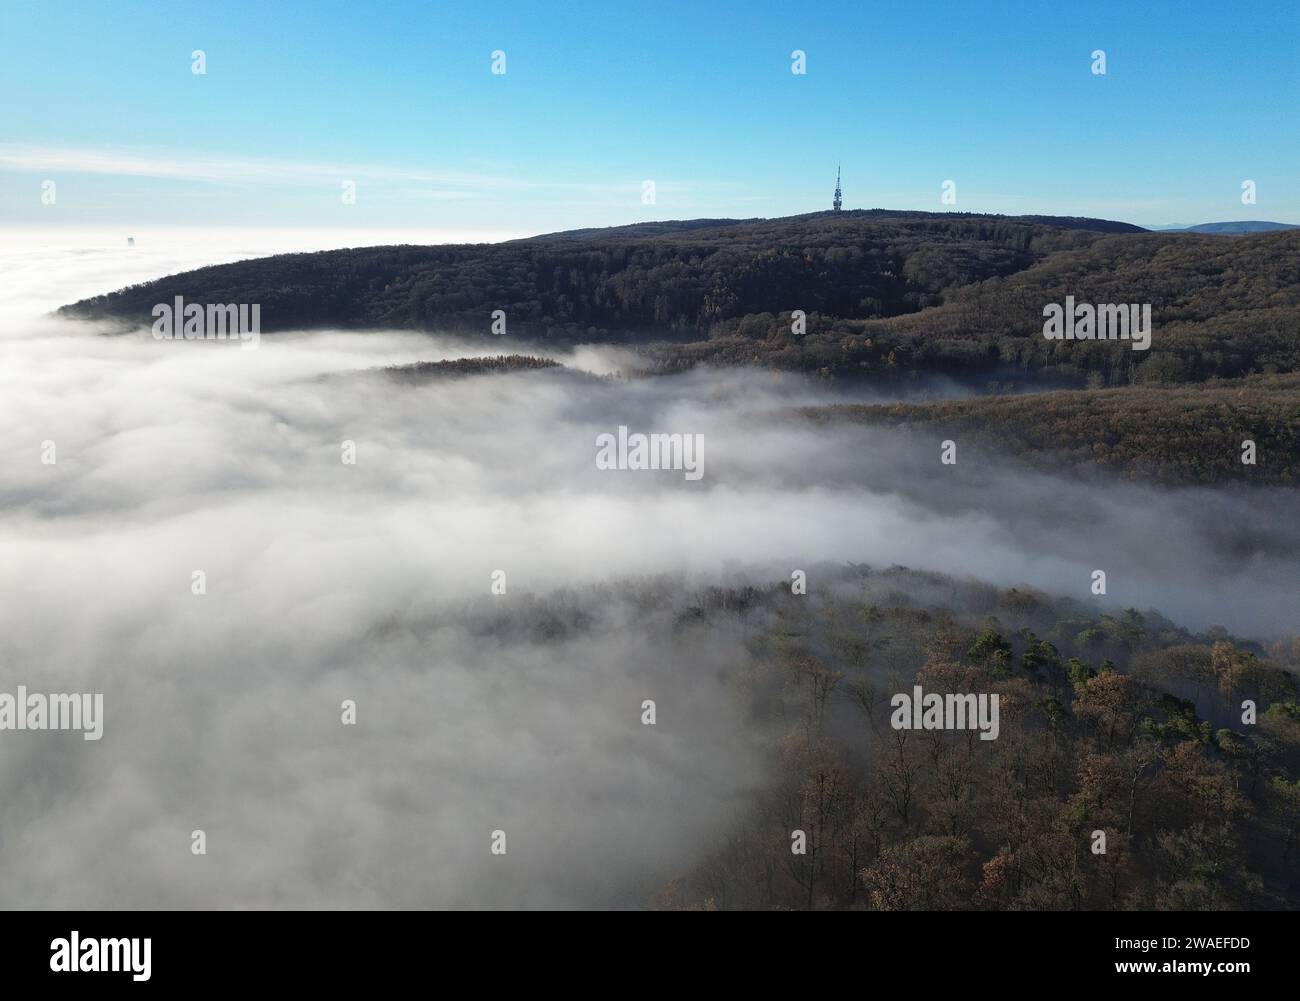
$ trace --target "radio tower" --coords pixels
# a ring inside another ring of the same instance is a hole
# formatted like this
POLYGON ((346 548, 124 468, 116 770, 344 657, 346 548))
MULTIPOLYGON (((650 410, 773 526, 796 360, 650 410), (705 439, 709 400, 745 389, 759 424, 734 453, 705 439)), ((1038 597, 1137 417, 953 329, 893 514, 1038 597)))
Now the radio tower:
POLYGON ((842 195, 840 181, 840 169, 837 164, 837 178, 833 201, 833 212, 840 212, 842 207, 842 195))

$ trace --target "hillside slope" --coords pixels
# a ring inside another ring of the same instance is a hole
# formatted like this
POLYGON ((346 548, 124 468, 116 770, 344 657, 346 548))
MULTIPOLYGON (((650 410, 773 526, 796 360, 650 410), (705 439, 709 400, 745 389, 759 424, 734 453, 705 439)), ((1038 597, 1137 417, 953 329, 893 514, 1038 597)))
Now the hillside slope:
POLYGON ((1090 478, 1100 472, 1131 479, 1176 484, 1300 486, 1300 373, 1172 387, 1145 387, 990 396, 932 402, 812 407, 797 411, 803 418, 826 423, 847 422, 901 430, 916 439, 919 447, 938 456, 938 442, 947 439, 997 455, 1034 461, 1038 468, 1050 468, 1090 478), (1241 462, 1246 439, 1255 443, 1255 462, 1241 462))
POLYGON ((1187 233, 1149 233, 1125 224, 1094 220, 887 212, 874 210, 770 220, 665 222, 559 234, 493 245, 375 247, 272 257, 204 268, 64 306, 63 315, 149 324, 153 305, 182 296, 192 302, 261 303, 262 332, 323 327, 424 329, 490 337, 491 314, 504 310, 510 336, 543 342, 580 341, 650 345, 648 367, 668 372, 700 363, 755 364, 835 376, 893 377, 926 371, 960 375, 1003 372, 1067 383, 1183 382, 1298 370, 1300 358, 1300 230, 1243 235, 1232 240, 1187 233), (1151 351, 1135 352, 1128 343, 1048 341, 1042 337, 1043 307, 1069 295, 1081 302, 1151 304, 1154 326, 1151 351), (805 336, 790 331, 795 309, 807 315, 805 336))

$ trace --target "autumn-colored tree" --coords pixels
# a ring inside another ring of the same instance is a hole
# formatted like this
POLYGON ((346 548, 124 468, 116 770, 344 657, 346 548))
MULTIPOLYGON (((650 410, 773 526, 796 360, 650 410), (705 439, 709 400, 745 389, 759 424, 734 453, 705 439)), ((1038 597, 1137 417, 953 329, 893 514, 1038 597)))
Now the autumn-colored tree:
POLYGON ((969 863, 970 845, 965 838, 923 835, 886 849, 876 862, 862 871, 861 877, 869 892, 872 908, 885 911, 952 910, 972 906, 974 887, 964 872, 969 863))
POLYGON ((1091 723, 1104 749, 1108 749, 1131 738, 1141 706, 1141 694, 1136 683, 1131 677, 1112 670, 1102 672, 1089 680, 1077 691, 1074 707, 1079 718, 1091 723))

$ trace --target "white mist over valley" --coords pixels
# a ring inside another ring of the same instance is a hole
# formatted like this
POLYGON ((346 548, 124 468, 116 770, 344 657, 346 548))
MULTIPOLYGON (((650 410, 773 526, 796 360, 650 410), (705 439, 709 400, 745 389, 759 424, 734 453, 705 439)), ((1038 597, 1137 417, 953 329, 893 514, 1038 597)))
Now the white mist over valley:
MULTIPOLYGON (((1292 491, 1261 489, 1245 493, 1062 479, 970 449, 953 468, 939 464, 940 441, 800 419, 792 408, 878 398, 792 375, 734 368, 628 380, 633 355, 604 345, 562 348, 394 331, 318 331, 265 335, 254 352, 232 343, 158 342, 145 330, 120 335, 48 315, 61 304, 194 267, 279 251, 344 246, 343 237, 248 232, 209 245, 198 232, 125 247, 126 234, 83 234, 30 246, 11 234, 0 250, 0 690, 104 692, 104 739, 53 732, 6 744, 0 763, 0 903, 7 907, 637 907, 718 841, 766 775, 759 737, 727 684, 751 654, 726 630, 681 632, 668 612, 649 614, 628 594, 750 582, 763 587, 850 563, 909 568, 1121 608, 1155 609, 1193 631, 1216 625, 1258 640, 1295 630, 1300 539, 1292 491), (596 469, 596 438, 618 429, 704 435, 704 474, 596 469), (401 383, 383 368, 511 353, 551 357, 566 368, 401 383), (547 630, 553 608, 573 609, 587 627, 547 630), (498 859, 483 849, 492 830, 508 831, 511 851, 498 859), (190 830, 207 831, 208 855, 190 855, 190 830), (1109 575, 1104 600, 1088 592, 1094 568, 1109 575), (343 699, 356 700, 358 726, 339 725, 343 699), (642 700, 657 700, 659 724, 640 725, 642 700), (506 571, 507 594, 489 593, 495 570, 506 571), (341 443, 355 442, 356 465, 340 462, 341 443), (207 594, 191 593, 193 571, 206 573, 207 594), (41 463, 43 442, 55 443, 57 463, 41 463)), ((932 396, 968 392, 938 379, 923 387, 932 396)))

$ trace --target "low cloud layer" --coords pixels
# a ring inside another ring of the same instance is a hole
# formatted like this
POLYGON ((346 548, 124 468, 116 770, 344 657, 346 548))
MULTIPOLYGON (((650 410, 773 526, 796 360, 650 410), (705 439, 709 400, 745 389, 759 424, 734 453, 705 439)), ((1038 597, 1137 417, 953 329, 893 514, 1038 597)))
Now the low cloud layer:
MULTIPOLYGON (((744 664, 734 636, 681 635, 602 587, 640 575, 677 574, 727 583, 739 570, 773 579, 825 562, 900 564, 1090 600, 1090 571, 1106 569, 1112 605, 1157 608, 1192 628, 1216 623, 1259 638, 1295 631, 1300 540, 1291 492, 1237 494, 1067 482, 962 451, 957 467, 940 466, 938 443, 781 416, 788 407, 842 399, 801 380, 732 370, 625 383, 548 370, 399 385, 379 367, 502 352, 513 347, 402 333, 319 333, 263 337, 260 348, 108 336, 41 315, 57 304, 194 264, 199 252, 143 265, 127 251, 0 252, 0 469, 0 690, 103 691, 106 719, 102 742, 59 733, 0 733, 0 905, 11 907, 378 907, 637 906, 716 838, 762 775, 756 740, 722 679, 744 664), (704 435, 704 476, 596 469, 595 437, 618 429, 704 435), (555 602, 565 588, 590 627, 544 640, 526 626, 535 603, 555 602), (488 855, 489 832, 507 831, 508 855, 488 855), (340 725, 340 700, 357 700, 358 726, 340 725), (208 856, 190 855, 190 830, 207 831, 208 856), (659 725, 640 725, 644 698, 658 700, 659 725), (492 571, 506 571, 507 595, 489 594, 492 571), (208 594, 191 594, 191 572, 202 569, 208 594), (44 441, 56 443, 57 465, 40 463, 44 441), (356 465, 341 463, 342 442, 356 443, 356 465)), ((590 373, 618 370, 624 357, 587 347, 553 356, 590 373)))

